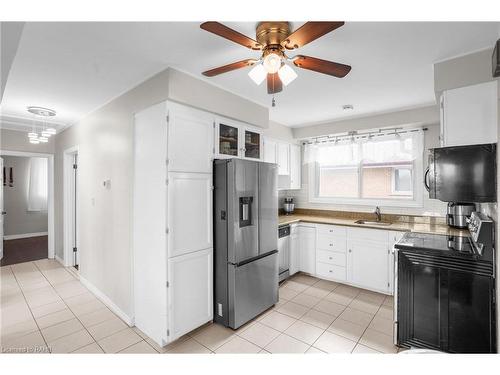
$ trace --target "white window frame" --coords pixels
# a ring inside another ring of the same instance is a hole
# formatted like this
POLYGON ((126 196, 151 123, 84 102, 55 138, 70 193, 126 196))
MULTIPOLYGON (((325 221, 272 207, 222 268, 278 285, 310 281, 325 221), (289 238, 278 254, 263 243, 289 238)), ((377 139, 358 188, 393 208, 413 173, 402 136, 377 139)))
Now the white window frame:
MULTIPOLYGON (((318 163, 310 163, 308 166, 308 173, 309 181, 308 198, 310 203, 319 203, 337 205, 379 206, 394 207, 423 207, 423 190, 424 186, 423 175, 423 151, 424 147, 422 147, 422 153, 413 161, 414 165, 413 169, 414 173, 413 184, 413 199, 401 199, 395 198, 391 199, 377 198, 351 198, 329 197, 320 197, 317 195, 319 186, 319 167, 318 163)), ((361 166, 359 166, 360 170, 359 177, 361 179, 361 166)), ((361 189, 361 180, 358 188, 361 189)))
POLYGON ((413 193, 410 191, 396 190, 396 170, 401 169, 408 169, 413 174, 412 178, 415 179, 415 175, 412 169, 411 169, 407 166, 396 166, 392 168, 391 177, 391 194, 396 196, 400 195, 402 196, 406 196, 413 193))

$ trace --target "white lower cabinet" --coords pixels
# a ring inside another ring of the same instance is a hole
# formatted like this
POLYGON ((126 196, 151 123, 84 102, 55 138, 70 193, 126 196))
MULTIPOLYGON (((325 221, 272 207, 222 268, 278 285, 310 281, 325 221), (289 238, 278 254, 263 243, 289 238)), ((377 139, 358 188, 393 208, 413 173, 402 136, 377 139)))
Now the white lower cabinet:
POLYGON ((388 292, 389 286, 388 251, 387 243, 382 243, 370 241, 350 239, 348 242, 348 280, 353 284, 373 290, 384 292, 388 292))
POLYGON ((386 294, 393 294, 394 261, 392 248, 404 233, 402 232, 365 228, 355 228, 335 225, 311 224, 299 224, 292 228, 290 246, 291 250, 290 275, 300 271, 314 275, 320 278, 335 281, 386 294))
POLYGON ((213 249, 207 249, 168 259, 168 327, 167 335, 170 342, 191 331, 193 327, 197 327, 205 323, 213 318, 213 307, 212 303, 213 297, 213 249))
POLYGON ((290 276, 300 271, 300 267, 299 237, 298 230, 298 226, 292 223, 290 233, 290 257, 289 272, 290 276))
POLYGON ((299 259, 299 270, 308 274, 315 275, 316 271, 316 229, 314 226, 298 225, 299 259))

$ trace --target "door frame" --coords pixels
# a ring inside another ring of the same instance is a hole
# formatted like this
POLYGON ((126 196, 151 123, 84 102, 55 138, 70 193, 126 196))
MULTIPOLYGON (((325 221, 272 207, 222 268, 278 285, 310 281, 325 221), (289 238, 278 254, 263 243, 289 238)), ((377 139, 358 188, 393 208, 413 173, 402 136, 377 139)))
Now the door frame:
POLYGON ((0 149, 0 156, 7 156, 30 157, 42 157, 48 159, 48 200, 47 204, 48 208, 47 210, 48 220, 48 252, 47 256, 50 260, 55 258, 55 232, 54 211, 55 213, 54 204, 54 154, 46 153, 41 153, 20 151, 16 151, 6 150, 0 149))
MULTIPOLYGON (((74 266, 73 261, 73 250, 72 241, 73 237, 72 216, 72 193, 70 187, 72 186, 73 168, 73 159, 74 155, 79 153, 79 146, 73 146, 63 151, 63 238, 64 260, 64 267, 70 267, 74 266)), ((78 202, 79 189, 76 189, 75 201, 78 202)), ((76 246, 78 250, 78 230, 76 230, 77 233, 76 246)), ((76 224, 78 226, 78 219, 76 224)))

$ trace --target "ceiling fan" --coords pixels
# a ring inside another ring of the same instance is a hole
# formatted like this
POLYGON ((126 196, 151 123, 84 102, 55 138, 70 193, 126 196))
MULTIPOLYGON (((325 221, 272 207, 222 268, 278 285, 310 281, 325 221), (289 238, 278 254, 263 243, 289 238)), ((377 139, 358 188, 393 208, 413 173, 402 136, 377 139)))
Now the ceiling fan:
POLYGON ((289 22, 278 22, 272 21, 260 22, 256 29, 256 41, 218 22, 209 21, 200 25, 201 28, 253 50, 263 51, 260 59, 246 59, 209 70, 201 73, 206 76, 211 77, 248 66, 254 66, 248 74, 253 81, 259 85, 267 79, 267 90, 270 95, 282 91, 283 85, 287 85, 297 77, 295 71, 285 62, 290 61, 297 67, 310 70, 340 78, 345 77, 352 68, 348 65, 329 61, 309 56, 299 55, 288 57, 285 52, 295 50, 344 25, 344 22, 307 22, 296 30, 291 32, 289 22))

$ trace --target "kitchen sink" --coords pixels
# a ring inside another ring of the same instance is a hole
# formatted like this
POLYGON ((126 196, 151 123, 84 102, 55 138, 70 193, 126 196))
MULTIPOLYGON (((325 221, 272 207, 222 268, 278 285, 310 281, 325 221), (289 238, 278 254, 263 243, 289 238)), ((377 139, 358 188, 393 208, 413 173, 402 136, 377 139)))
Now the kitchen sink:
POLYGON ((393 224, 389 222, 378 221, 362 220, 358 220, 354 222, 356 223, 355 224, 369 225, 378 226, 389 226, 393 224))

